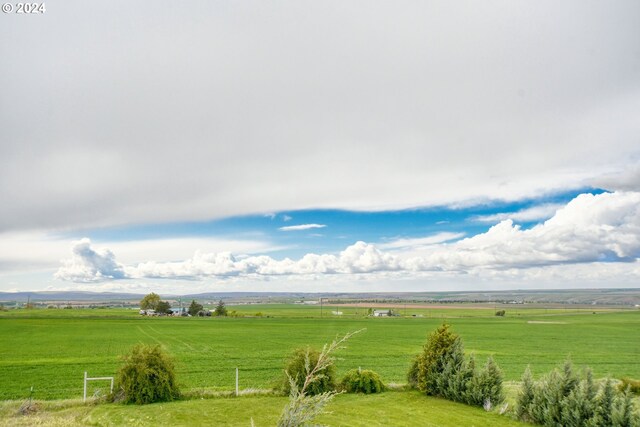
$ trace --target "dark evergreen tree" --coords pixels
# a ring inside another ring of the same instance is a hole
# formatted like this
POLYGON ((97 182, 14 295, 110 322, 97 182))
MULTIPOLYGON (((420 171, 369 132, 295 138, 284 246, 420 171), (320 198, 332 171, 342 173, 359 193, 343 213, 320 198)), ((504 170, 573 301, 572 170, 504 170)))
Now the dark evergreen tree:
POLYGON ((188 311, 189 315, 194 316, 198 315, 198 311, 199 312, 203 310, 203 306, 195 301, 193 299, 188 309, 188 311))
POLYGON ((171 314, 171 306, 169 302, 165 301, 159 301, 157 304, 155 311, 160 314, 171 314))
POLYGON ((214 315, 217 316, 227 316, 227 309, 224 302, 220 299, 214 311, 214 315))

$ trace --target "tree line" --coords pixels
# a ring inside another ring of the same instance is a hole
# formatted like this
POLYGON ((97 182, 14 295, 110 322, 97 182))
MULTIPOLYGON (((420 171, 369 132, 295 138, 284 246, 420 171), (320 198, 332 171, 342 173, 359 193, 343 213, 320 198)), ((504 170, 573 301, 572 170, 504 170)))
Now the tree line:
MULTIPOLYGON (((146 295, 140 302, 140 309, 144 311, 153 310, 154 313, 164 315, 168 315, 173 314, 171 304, 167 301, 162 301, 160 296, 153 292, 146 295)), ((224 302, 221 298, 213 311, 205 310, 203 305, 194 300, 193 299, 188 308, 182 308, 181 315, 198 316, 211 316, 212 314, 215 316, 228 316, 228 311, 224 302)))

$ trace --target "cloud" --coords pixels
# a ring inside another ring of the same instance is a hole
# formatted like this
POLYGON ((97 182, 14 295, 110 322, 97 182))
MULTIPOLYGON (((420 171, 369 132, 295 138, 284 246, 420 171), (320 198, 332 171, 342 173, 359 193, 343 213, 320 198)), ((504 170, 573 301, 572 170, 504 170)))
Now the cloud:
POLYGON ((0 233, 0 272, 14 272, 38 269, 55 268, 60 264, 60 259, 68 253, 70 241, 52 238, 45 233, 37 232, 12 232, 10 233, 0 233))
POLYGON ((515 212, 505 213, 500 213, 489 215, 477 216, 470 218, 473 221, 492 223, 493 222, 500 222, 509 219, 513 220, 515 222, 528 222, 544 220, 553 216, 557 210, 564 206, 560 204, 544 204, 535 206, 515 212))
POLYGON ((277 260, 265 255, 238 258, 229 252, 211 253, 196 252, 192 258, 177 262, 159 262, 151 261, 125 267, 117 262, 109 250, 98 251, 91 249, 88 238, 74 244, 72 258, 65 261, 56 274, 57 279, 90 282, 128 278, 199 279, 209 277, 247 277, 352 274, 393 273, 406 274, 448 272, 459 274, 485 274, 489 272, 526 269, 566 264, 628 262, 636 263, 640 255, 640 192, 617 192, 596 195, 582 194, 557 211, 551 219, 530 229, 523 230, 510 219, 504 220, 483 233, 451 243, 444 243, 460 237, 453 233, 442 234, 420 239, 409 239, 388 243, 387 249, 408 249, 386 252, 372 244, 359 241, 337 254, 308 254, 297 260, 285 259, 277 260))
POLYGON ((141 262, 150 259, 158 261, 168 261, 187 258, 193 255, 195 247, 204 252, 223 252, 228 251, 239 255, 263 253, 267 253, 288 249, 283 245, 274 244, 265 240, 247 240, 204 237, 183 237, 181 238, 172 238, 128 241, 104 242, 103 245, 107 245, 118 254, 118 258, 123 262, 128 264, 141 262))
POLYGON ((153 262, 141 263, 134 267, 127 268, 127 278, 164 278, 193 279, 205 277, 260 276, 272 276, 295 275, 368 273, 398 269, 399 265, 396 258, 380 251, 372 245, 362 242, 358 242, 336 255, 326 254, 308 254, 296 261, 286 258, 282 260, 276 260, 267 256, 260 256, 248 257, 239 259, 230 253, 211 253, 207 254, 198 252, 190 259, 182 262, 162 263, 153 262))
POLYGON ((607 189, 613 191, 640 191, 640 163, 630 165, 623 170, 608 173, 593 180, 593 185, 597 187, 607 189))
POLYGON ((430 269, 453 270, 517 268, 564 263, 582 263, 604 261, 635 261, 640 255, 640 193, 630 192, 617 192, 597 195, 581 194, 561 209, 549 220, 530 229, 523 230, 509 218, 492 227, 486 232, 442 247, 429 250, 407 262, 414 270, 430 269))
POLYGON ((293 219, 291 216, 285 214, 282 216, 282 220, 285 222, 287 222, 293 219))
MULTIPOLYGON (((151 259, 161 262, 187 258, 193 255, 195 247, 205 251, 229 251, 239 254, 246 254, 267 253, 287 249, 286 246, 274 244, 268 241, 255 239, 249 240, 215 238, 209 237, 177 237, 169 238, 124 241, 101 241, 99 245, 108 247, 114 252, 118 254, 119 261, 125 264, 132 264, 151 259)), ((61 259, 68 254, 70 245, 74 244, 72 239, 65 238, 41 232, 0 233, 0 273, 21 272, 39 270, 54 269, 58 267, 61 259)))
POLYGON ((74 242, 71 250, 72 256, 70 259, 64 260, 62 265, 55 275, 55 278, 63 280, 78 282, 98 282, 126 278, 125 267, 116 261, 113 253, 107 249, 95 250, 91 248, 91 244, 89 239, 85 238, 78 241, 74 242))
POLYGON ((302 224, 300 225, 288 226, 284 226, 279 228, 280 231, 296 231, 312 229, 325 228, 326 226, 327 225, 319 224, 302 224))
POLYGON ((195 6, 178 10, 167 0, 125 3, 132 16, 145 16, 134 25, 121 25, 121 10, 105 3, 79 15, 85 2, 73 0, 58 3, 56 13, 35 24, 6 18, 0 27, 0 57, 12 67, 3 68, 0 159, 0 230, 79 229, 101 226, 208 220, 237 215, 310 209, 384 210, 459 203, 470 200, 517 200, 568 188, 582 188, 604 174, 626 169, 639 155, 640 61, 637 23, 640 5, 636 0, 608 2, 492 2, 479 9, 475 3, 329 1, 301 3, 294 1, 195 2, 195 6))

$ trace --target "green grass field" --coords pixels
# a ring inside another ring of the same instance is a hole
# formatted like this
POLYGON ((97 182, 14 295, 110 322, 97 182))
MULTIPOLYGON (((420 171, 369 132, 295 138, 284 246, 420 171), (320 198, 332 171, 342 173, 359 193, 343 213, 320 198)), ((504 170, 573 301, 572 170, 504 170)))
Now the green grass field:
MULTIPOLYGON (((193 400, 138 406, 113 404, 83 405, 79 402, 56 404, 50 404, 39 413, 27 416, 16 415, 17 405, 13 403, 0 404, 0 426, 31 426, 35 425, 62 426, 86 425, 93 426, 155 426, 162 425, 185 426, 213 425, 218 426, 250 426, 252 418, 256 427, 271 426, 275 424, 286 401, 286 397, 266 396, 242 396, 237 398, 232 397, 200 400, 193 400)), ((488 413, 481 409, 435 398, 426 397, 417 392, 386 392, 379 395, 339 395, 327 407, 328 412, 315 420, 322 425, 364 427, 375 425, 418 427, 447 426, 506 427, 527 425, 495 413, 488 413)))
MULTIPOLYGON (((339 308, 340 312, 354 309, 353 314, 329 315, 336 308, 324 307, 322 319, 318 307, 287 305, 246 305, 229 308, 248 315, 260 313, 271 317, 239 318, 148 318, 139 316, 134 310, 117 309, 67 310, 13 310, 0 313, 0 400, 26 398, 32 385, 37 399, 79 398, 82 394, 82 381, 84 370, 91 376, 113 375, 120 364, 119 357, 138 342, 162 344, 176 360, 179 378, 184 390, 232 390, 235 382, 235 367, 240 368, 240 388, 270 388, 279 381, 285 357, 296 347, 307 345, 319 347, 339 334, 367 328, 348 342, 348 348, 340 352, 337 364, 339 375, 354 367, 373 369, 388 383, 403 383, 412 356, 420 351, 428 333, 446 319, 462 337, 467 353, 475 353, 481 363, 491 353, 503 370, 507 380, 518 380, 528 363, 535 373, 546 372, 569 356, 577 366, 591 365, 596 376, 631 377, 640 378, 640 311, 601 312, 555 309, 508 310, 505 318, 493 317, 493 308, 449 308, 429 311, 431 317, 363 318, 363 308, 339 308)), ((91 383, 90 394, 101 387, 99 383, 91 383)))
MULTIPOLYGON (((389 306, 398 314, 403 317, 442 318, 487 317, 493 317, 497 310, 506 310, 510 316, 561 315, 585 313, 591 314, 594 312, 601 313, 617 311, 611 308, 593 307, 577 307, 563 306, 559 308, 551 308, 537 304, 515 304, 469 303, 401 304, 367 303, 360 307, 346 305, 325 303, 324 305, 268 304, 250 304, 234 306, 229 309, 244 315, 254 315, 258 313, 278 317, 285 317, 362 318, 367 312, 368 308, 377 309, 382 309, 389 306), (338 317, 334 312, 341 312, 338 317)), ((214 309, 214 305, 208 308, 214 309)))

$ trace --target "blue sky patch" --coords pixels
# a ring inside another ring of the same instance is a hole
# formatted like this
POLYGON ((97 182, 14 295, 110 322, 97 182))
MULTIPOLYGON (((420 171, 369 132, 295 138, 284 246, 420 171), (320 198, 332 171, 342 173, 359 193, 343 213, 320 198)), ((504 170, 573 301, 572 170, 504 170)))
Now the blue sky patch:
MULTIPOLYGON (((357 241, 380 244, 384 244, 400 239, 422 238, 442 233, 458 233, 466 238, 484 232, 501 220, 480 220, 487 217, 524 211, 541 206, 564 205, 581 193, 588 192, 594 194, 603 193, 598 189, 581 189, 512 202, 493 201, 472 206, 458 207, 441 206, 392 211, 365 212, 327 209, 290 211, 230 217, 212 221, 156 224, 86 230, 67 233, 66 237, 78 238, 84 235, 96 243, 112 241, 125 241, 193 237, 210 237, 239 240, 264 240, 284 249, 272 252, 270 256, 297 258, 307 253, 329 253, 339 251, 357 241)), ((513 220, 523 228, 529 228, 547 218, 537 218, 532 220, 513 220)))

